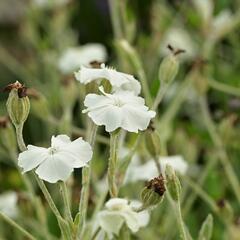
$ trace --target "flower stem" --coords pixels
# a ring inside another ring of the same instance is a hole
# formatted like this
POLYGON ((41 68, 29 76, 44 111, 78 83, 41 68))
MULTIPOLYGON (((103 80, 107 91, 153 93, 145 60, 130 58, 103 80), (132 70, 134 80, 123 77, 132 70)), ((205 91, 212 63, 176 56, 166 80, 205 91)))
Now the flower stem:
POLYGON ((22 153, 24 151, 27 150, 27 148, 24 141, 23 136, 23 126, 24 124, 22 123, 18 125, 15 125, 16 131, 17 142, 20 150, 21 150, 22 153))
POLYGON ((0 217, 9 224, 20 232, 28 239, 31 240, 37 240, 37 238, 36 238, 31 234, 27 231, 14 221, 10 218, 4 214, 0 212, 0 217))
POLYGON ((118 155, 118 144, 119 134, 119 130, 112 132, 110 136, 110 155, 108 169, 108 181, 110 196, 113 197, 117 197, 118 193, 118 191, 116 183, 116 171, 118 155))
POLYGON ((118 6, 118 0, 108 0, 108 2, 110 10, 111 19, 113 27, 113 31, 116 39, 121 39, 123 37, 122 30, 120 15, 119 7, 118 6))
MULTIPOLYGON (((89 190, 90 186, 91 168, 92 162, 91 160, 89 166, 83 168, 82 173, 82 186, 80 200, 79 206, 80 220, 78 226, 77 234, 81 236, 81 235, 83 232, 85 225, 86 217, 88 206, 89 190)), ((89 129, 87 136, 87 140, 92 147, 94 146, 97 130, 97 126, 92 122, 91 122, 88 129, 89 129)))
POLYGON ((70 204, 69 199, 69 195, 66 184, 66 183, 62 181, 59 183, 60 187, 60 191, 62 195, 64 203, 65 209, 67 220, 68 220, 70 224, 71 223, 73 222, 73 218, 72 217, 70 204))
POLYGON ((185 228, 185 226, 182 216, 181 209, 180 200, 178 200, 175 204, 175 205, 177 216, 178 223, 180 231, 180 239, 185 240, 187 240, 187 236, 185 228))
POLYGON ((152 109, 152 110, 156 110, 161 102, 169 86, 169 84, 162 84, 164 85, 160 86, 156 97, 153 104, 152 109))

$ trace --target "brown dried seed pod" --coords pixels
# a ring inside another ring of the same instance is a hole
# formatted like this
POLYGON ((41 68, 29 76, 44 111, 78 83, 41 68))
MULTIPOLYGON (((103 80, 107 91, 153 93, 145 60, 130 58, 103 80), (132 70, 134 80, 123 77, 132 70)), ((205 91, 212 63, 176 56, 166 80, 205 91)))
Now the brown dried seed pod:
POLYGON ((162 174, 158 177, 156 177, 149 181, 146 186, 148 189, 152 189, 153 191, 157 193, 161 196, 163 196, 163 195, 166 190, 164 181, 165 181, 163 176, 162 174))

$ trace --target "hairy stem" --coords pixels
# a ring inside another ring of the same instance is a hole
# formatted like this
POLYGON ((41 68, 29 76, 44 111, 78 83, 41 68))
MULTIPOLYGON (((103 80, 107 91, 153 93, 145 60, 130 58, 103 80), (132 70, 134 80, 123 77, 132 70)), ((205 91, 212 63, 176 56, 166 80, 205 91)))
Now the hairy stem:
POLYGON ((110 156, 108 164, 108 178, 109 192, 111 197, 117 197, 118 193, 118 191, 116 181, 116 171, 118 156, 118 146, 119 132, 118 130, 116 131, 111 133, 110 138, 110 156))

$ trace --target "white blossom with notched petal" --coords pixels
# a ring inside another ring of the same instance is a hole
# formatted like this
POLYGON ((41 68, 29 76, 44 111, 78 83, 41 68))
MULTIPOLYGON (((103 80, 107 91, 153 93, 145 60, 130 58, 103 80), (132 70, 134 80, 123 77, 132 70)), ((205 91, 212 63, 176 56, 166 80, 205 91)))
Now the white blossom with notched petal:
POLYGON ((23 168, 23 173, 31 170, 36 168, 35 171, 40 178, 51 183, 54 183, 60 180, 65 181, 70 175, 74 168, 80 168, 87 165, 87 163, 91 160, 92 156, 92 150, 90 144, 86 142, 81 138, 79 138, 71 142, 70 138, 65 135, 58 135, 57 137, 53 136, 51 140, 51 148, 46 148, 29 145, 27 146, 27 150, 19 154, 18 165, 23 168))
POLYGON ((144 99, 140 97, 136 96, 131 92, 127 91, 120 91, 110 94, 105 93, 102 87, 99 88, 103 95, 92 94, 88 94, 85 99, 84 104, 87 109, 83 110, 83 113, 88 113, 88 116, 92 119, 95 124, 100 126, 104 125, 107 132, 112 132, 118 128, 122 128, 130 132, 138 132, 138 130, 144 130, 148 127, 150 120, 154 117, 156 113, 154 111, 148 110, 148 107, 144 105, 145 103, 144 99))
POLYGON ((141 90, 141 86, 140 84, 132 75, 116 71, 115 69, 109 68, 104 65, 106 64, 101 64, 101 68, 89 68, 82 66, 80 70, 74 74, 77 80, 84 84, 87 84, 93 81, 101 79, 107 79, 110 83, 112 86, 114 91, 121 89, 121 90, 125 90, 132 91, 137 95, 139 94, 141 90))
POLYGON ((130 230, 134 233, 138 231, 140 227, 143 227, 147 225, 149 221, 149 213, 146 211, 139 212, 139 213, 134 211, 134 208, 142 206, 141 205, 141 203, 137 201, 132 201, 130 204, 126 199, 118 198, 111 198, 105 205, 106 209, 99 212, 97 216, 98 223, 103 230, 107 233, 110 238, 114 235, 118 235, 120 230, 124 223, 126 223, 126 224, 130 230))
POLYGON ((9 217, 14 218, 16 217, 18 213, 17 202, 17 196, 16 192, 10 191, 8 192, 6 192, 0 195, 0 212, 1 212, 9 217))
MULTIPOLYGON (((142 164, 140 163, 140 159, 135 154, 127 170, 126 175, 123 183, 127 183, 139 181, 148 181, 153 178, 158 176, 159 174, 155 163, 153 159, 148 160, 146 163, 142 164)), ((170 156, 166 157, 159 157, 159 163, 161 167, 163 174, 167 165, 170 165, 174 170, 182 175, 186 174, 188 168, 188 164, 187 163, 183 158, 182 156, 170 156)))
POLYGON ((71 73, 79 69, 82 65, 90 67, 90 63, 94 61, 103 62, 107 61, 107 53, 106 48, 102 44, 94 43, 90 43, 82 46, 76 47, 71 47, 65 50, 62 54, 59 60, 58 65, 60 71, 66 74, 71 73))

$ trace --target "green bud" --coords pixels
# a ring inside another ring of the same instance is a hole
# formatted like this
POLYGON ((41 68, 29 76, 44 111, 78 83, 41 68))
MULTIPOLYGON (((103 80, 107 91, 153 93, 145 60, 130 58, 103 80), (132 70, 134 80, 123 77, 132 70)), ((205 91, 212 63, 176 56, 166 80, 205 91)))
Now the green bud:
POLYGON ((145 130, 145 141, 146 147, 148 151, 151 155, 154 158, 160 155, 161 151, 161 145, 160 138, 156 130, 149 129, 148 128, 146 132, 145 130))
POLYGON ((146 208, 157 205, 158 204, 162 202, 165 190, 164 178, 161 174, 160 176, 153 179, 149 181, 142 191, 141 194, 141 199, 143 203, 143 207, 146 208))
POLYGON ((171 196, 174 201, 178 201, 180 200, 181 186, 180 182, 178 178, 175 173, 174 169, 169 165, 167 165, 166 168, 166 174, 167 184, 167 188, 171 196))
POLYGON ((203 223, 199 232, 198 239, 199 240, 210 240, 212 235, 213 225, 213 218, 211 214, 209 214, 203 223))
POLYGON ((176 55, 171 53, 163 59, 162 63, 160 64, 159 71, 159 78, 161 82, 161 85, 168 84, 172 82, 176 76, 178 72, 179 66, 179 62, 176 55))
POLYGON ((5 89, 10 90, 9 96, 7 102, 7 110, 9 115, 12 122, 15 126, 18 126, 24 123, 26 120, 29 114, 30 107, 30 103, 29 99, 26 94, 26 88, 21 84, 18 81, 13 84, 11 84, 5 89))

